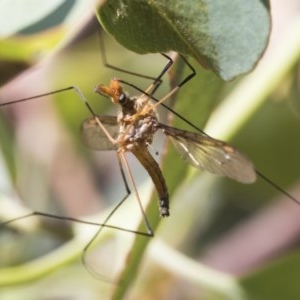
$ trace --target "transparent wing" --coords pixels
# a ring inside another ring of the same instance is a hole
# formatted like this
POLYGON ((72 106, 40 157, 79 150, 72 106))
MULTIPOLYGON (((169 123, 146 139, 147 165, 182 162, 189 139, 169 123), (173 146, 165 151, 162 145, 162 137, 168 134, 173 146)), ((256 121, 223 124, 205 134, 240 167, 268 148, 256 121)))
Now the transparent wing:
POLYGON ((190 132, 167 126, 163 124, 159 124, 159 126, 166 135, 170 138, 178 152, 182 155, 183 160, 197 168, 213 173, 213 174, 226 176, 242 183, 251 183, 255 181, 256 177, 256 173, 252 162, 235 149, 226 143, 212 138, 203 134, 190 132))
MULTIPOLYGON (((93 149, 102 151, 111 150, 116 150, 117 146, 112 144, 106 135, 99 126, 96 121, 94 117, 89 117, 82 122, 81 127, 81 134, 84 144, 93 149)), ((101 122, 105 127, 112 137, 112 138, 116 139, 118 135, 118 129, 119 129, 116 116, 111 116, 104 115, 100 116, 97 116, 101 122)))

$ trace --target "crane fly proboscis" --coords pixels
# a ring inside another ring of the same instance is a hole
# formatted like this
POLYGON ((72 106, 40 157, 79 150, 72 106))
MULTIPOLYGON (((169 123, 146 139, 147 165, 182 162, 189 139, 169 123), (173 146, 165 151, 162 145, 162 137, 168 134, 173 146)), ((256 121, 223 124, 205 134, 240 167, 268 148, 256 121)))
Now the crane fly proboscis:
MULTIPOLYGON (((97 85, 94 91, 110 98, 114 104, 118 105, 120 109, 118 116, 102 115, 97 115, 79 88, 73 86, 43 94, 1 104, 0 107, 46 96, 55 93, 65 92, 71 90, 75 91, 88 110, 91 116, 82 122, 81 133, 84 144, 93 149, 103 151, 116 151, 118 162, 127 193, 123 199, 114 207, 102 223, 89 222, 70 217, 62 217, 40 212, 34 212, 27 215, 15 218, 0 225, 3 226, 18 220, 35 215, 100 226, 99 230, 85 247, 82 256, 84 261, 86 251, 99 235, 102 229, 106 227, 125 231, 147 236, 153 236, 153 231, 140 199, 125 153, 130 151, 147 171, 153 182, 159 198, 159 214, 163 217, 169 216, 169 195, 167 185, 158 164, 149 151, 155 133, 160 130, 169 138, 182 157, 184 161, 199 169, 218 175, 223 175, 242 183, 253 183, 258 175, 264 179, 297 203, 299 201, 293 197, 256 170, 252 162, 245 156, 227 143, 213 138, 196 128, 197 132, 192 132, 172 127, 159 122, 156 112, 157 106, 162 105, 166 107, 164 103, 169 98, 182 86, 195 76, 196 72, 184 56, 180 56, 192 72, 180 82, 180 83, 161 99, 157 99, 153 96, 161 83, 161 78, 170 68, 173 62, 169 56, 162 54, 169 61, 160 74, 146 90, 142 90, 134 85, 120 79, 113 78, 109 85, 97 85), (130 189, 127 181, 128 177, 132 187, 148 232, 135 231, 110 225, 109 221, 112 216, 127 198, 130 193, 130 189), (128 96, 123 89, 123 85, 129 85, 140 92, 140 96, 128 96)), ((177 112, 170 110, 178 116, 177 112)), ((95 272, 88 267, 91 272, 95 272)))

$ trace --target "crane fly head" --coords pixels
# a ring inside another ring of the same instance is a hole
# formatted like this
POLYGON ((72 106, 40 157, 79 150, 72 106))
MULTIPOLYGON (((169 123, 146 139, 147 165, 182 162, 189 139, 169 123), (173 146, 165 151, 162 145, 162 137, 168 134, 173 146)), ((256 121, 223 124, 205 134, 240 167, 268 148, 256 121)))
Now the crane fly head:
POLYGON ((110 83, 110 86, 106 86, 101 84, 95 87, 94 91, 97 93, 110 97, 113 103, 122 105, 126 102, 127 98, 126 94, 125 94, 121 85, 120 84, 119 80, 115 78, 113 78, 110 83))

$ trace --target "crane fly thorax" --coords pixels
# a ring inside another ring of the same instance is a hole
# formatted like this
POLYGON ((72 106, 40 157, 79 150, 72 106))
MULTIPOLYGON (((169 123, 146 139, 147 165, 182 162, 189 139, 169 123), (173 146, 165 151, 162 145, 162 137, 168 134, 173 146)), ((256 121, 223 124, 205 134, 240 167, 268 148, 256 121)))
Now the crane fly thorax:
POLYGON ((144 97, 128 97, 127 101, 121 106, 121 110, 118 115, 119 129, 119 134, 118 139, 119 145, 129 151, 134 148, 138 148, 147 147, 152 143, 154 134, 157 130, 158 120, 156 114, 149 103, 148 98, 146 102, 144 97))

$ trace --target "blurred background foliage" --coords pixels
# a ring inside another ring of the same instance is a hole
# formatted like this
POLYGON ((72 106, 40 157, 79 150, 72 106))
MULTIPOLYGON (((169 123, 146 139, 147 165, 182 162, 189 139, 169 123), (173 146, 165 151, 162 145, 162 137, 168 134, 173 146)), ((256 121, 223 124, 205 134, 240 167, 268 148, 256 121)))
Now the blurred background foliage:
MULTIPOLYGON (((251 299, 298 299, 300 291, 297 281, 300 274, 300 263, 298 246, 300 226, 300 208, 260 178, 254 185, 245 185, 194 170, 181 161, 179 155, 169 146, 166 156, 162 137, 159 133, 152 152, 159 149, 163 171, 171 193, 171 217, 158 222, 156 194, 152 198, 152 206, 148 211, 151 224, 155 224, 155 238, 135 237, 131 234, 113 230, 105 230, 94 248, 87 253, 87 268, 93 267, 101 278, 95 278, 87 272, 80 259, 82 250, 97 228, 87 225, 33 218, 15 222, 0 229, 0 299, 109 299, 251 299), (103 277, 122 282, 115 285, 102 281, 103 277), (138 264, 138 271, 130 267, 138 264)), ((91 151, 82 144, 79 130, 81 121, 90 114, 73 90, 17 104, 2 106, 0 112, 1 155, 0 164, 0 221, 5 221, 33 210, 91 220, 101 223, 114 203, 121 199, 125 192, 114 153, 91 151)), ((174 109, 214 137, 228 141, 248 156, 262 173, 300 199, 299 176, 299 56, 300 0, 290 0, 284 3, 271 1, 273 27, 268 49, 254 73, 226 83, 212 72, 201 68, 195 60, 190 60, 197 69, 197 77, 184 86, 173 101, 174 109), (243 111, 237 109, 245 103, 243 111)), ((91 8, 97 1, 52 1, 49 7, 40 8, 39 1, 27 1, 25 7, 19 6, 22 1, 3 1, 11 11, 0 17, 5 26, 1 25, 0 55, 1 103, 77 85, 98 114, 115 114, 116 110, 107 99, 93 93, 93 87, 100 83, 107 84, 114 75, 145 89, 150 81, 105 68, 100 54, 99 35, 102 30, 91 8), (23 19, 19 27, 14 24, 23 19), (29 21, 28 16, 36 17, 29 21)), ((166 62, 159 54, 137 55, 126 50, 107 34, 103 34, 106 54, 109 63, 121 68, 153 76, 158 74, 166 62)), ((135 230, 141 217, 133 196, 115 215, 110 223, 135 230)), ((152 185, 146 173, 129 154, 129 160, 145 207, 151 195, 152 185)), ((187 72, 177 60, 173 73, 166 76, 164 84, 157 94, 158 98, 166 94, 172 84, 187 72)), ((170 121, 178 127, 192 130, 188 126, 162 109, 159 113, 161 120, 170 121)), ((128 88, 129 93, 137 92, 128 88)))

